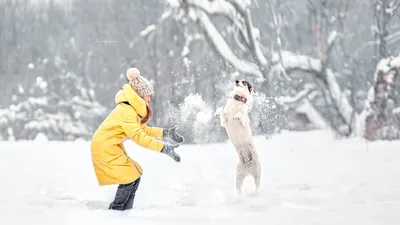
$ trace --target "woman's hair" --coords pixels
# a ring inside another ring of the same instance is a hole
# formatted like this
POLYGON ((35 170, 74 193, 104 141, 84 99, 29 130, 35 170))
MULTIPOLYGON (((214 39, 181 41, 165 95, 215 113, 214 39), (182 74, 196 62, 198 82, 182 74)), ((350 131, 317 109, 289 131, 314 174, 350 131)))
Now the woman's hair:
POLYGON ((152 116, 152 111, 150 106, 146 103, 146 105, 147 113, 145 117, 141 118, 141 124, 146 124, 151 120, 152 116))

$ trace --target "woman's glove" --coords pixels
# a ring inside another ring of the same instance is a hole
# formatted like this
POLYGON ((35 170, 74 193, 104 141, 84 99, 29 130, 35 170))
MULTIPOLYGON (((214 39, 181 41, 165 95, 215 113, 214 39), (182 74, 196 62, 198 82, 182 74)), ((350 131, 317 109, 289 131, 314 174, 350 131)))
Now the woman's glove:
POLYGON ((163 137, 165 138, 169 138, 178 143, 182 143, 184 140, 183 136, 182 136, 176 132, 176 131, 178 127, 177 125, 174 126, 170 128, 167 128, 163 130, 163 137))
POLYGON ((169 156, 177 162, 180 162, 181 158, 180 157, 175 151, 174 149, 180 146, 178 145, 180 144, 173 144, 165 143, 163 149, 162 147, 161 153, 165 154, 169 156))

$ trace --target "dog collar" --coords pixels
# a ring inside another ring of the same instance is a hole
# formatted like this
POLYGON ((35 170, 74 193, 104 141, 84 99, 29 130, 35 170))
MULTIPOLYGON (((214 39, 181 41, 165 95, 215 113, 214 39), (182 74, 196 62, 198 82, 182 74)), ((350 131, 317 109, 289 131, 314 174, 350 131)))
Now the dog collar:
POLYGON ((237 94, 235 94, 234 97, 235 100, 242 102, 246 104, 247 100, 246 98, 237 94))

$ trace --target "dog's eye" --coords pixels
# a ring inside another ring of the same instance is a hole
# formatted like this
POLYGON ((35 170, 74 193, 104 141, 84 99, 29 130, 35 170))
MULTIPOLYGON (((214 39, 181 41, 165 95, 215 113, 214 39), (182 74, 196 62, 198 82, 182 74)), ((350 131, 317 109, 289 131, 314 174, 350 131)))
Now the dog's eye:
POLYGON ((246 81, 242 81, 242 84, 245 86, 247 86, 247 82, 246 81))

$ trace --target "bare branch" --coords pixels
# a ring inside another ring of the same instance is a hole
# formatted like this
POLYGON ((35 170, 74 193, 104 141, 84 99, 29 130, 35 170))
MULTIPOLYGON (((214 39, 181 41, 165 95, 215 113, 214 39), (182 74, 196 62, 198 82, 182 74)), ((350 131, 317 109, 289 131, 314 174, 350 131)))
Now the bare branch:
POLYGON ((331 127, 331 125, 324 118, 314 107, 310 101, 310 99, 314 98, 317 93, 316 89, 310 86, 306 86, 304 90, 300 91, 299 93, 294 96, 290 97, 282 97, 278 98, 278 102, 280 102, 280 104, 284 104, 294 109, 297 113, 301 113, 306 115, 311 122, 317 127, 323 129, 331 127))
POLYGON ((296 104, 300 102, 309 96, 313 93, 316 93, 316 89, 309 86, 306 86, 303 90, 299 92, 294 96, 286 96, 278 98, 278 101, 282 104, 289 105, 296 104))
POLYGON ((332 126, 329 122, 329 120, 326 120, 315 108, 310 101, 306 98, 302 101, 303 104, 298 105, 295 109, 296 112, 306 114, 308 118, 315 126, 319 128, 324 129, 332 127, 332 126))
POLYGON ((273 55, 272 62, 274 62, 276 67, 277 66, 281 68, 282 69, 283 68, 288 72, 297 70, 301 70, 306 72, 321 73, 322 71, 322 65, 320 60, 304 55, 297 54, 289 51, 281 51, 282 61, 279 60, 279 56, 276 53, 273 55))
POLYGON ((397 1, 397 5, 393 7, 391 11, 392 11, 391 14, 392 16, 398 14, 400 6, 400 1, 397 1))
POLYGON ((139 34, 134 40, 129 43, 129 47, 131 48, 135 46, 138 41, 142 38, 144 38, 149 37, 150 39, 154 36, 152 36, 156 30, 158 26, 162 23, 167 19, 171 17, 172 14, 170 10, 167 10, 167 11, 163 13, 161 17, 158 21, 157 24, 153 24, 149 25, 139 32, 139 34))
POLYGON ((322 70, 325 70, 326 67, 329 62, 329 61, 331 54, 332 49, 333 49, 338 38, 338 35, 336 31, 332 31, 329 36, 327 41, 328 43, 328 47, 325 54, 326 56, 323 61, 322 70))
POLYGON ((233 35, 235 40, 237 44, 242 51, 247 51, 248 47, 249 47, 247 43, 247 41, 245 44, 241 43, 241 40, 240 42, 239 37, 241 33, 238 27, 237 26, 234 26, 233 30, 234 28, 233 35))
POLYGON ((247 7, 246 9, 236 1, 231 0, 229 1, 232 5, 241 15, 244 19, 246 27, 246 35, 248 38, 248 43, 250 47, 251 51, 261 67, 265 67, 268 63, 267 59, 265 57, 262 52, 258 43, 256 40, 255 29, 252 23, 252 21, 249 9, 247 7))
MULTIPOLYGON (((273 18, 273 26, 275 33, 276 42, 278 46, 278 54, 280 62, 282 63, 283 59, 282 60, 282 56, 281 49, 282 51, 281 35, 281 27, 279 23, 278 25, 278 21, 277 16, 273 7, 274 7, 272 0, 269 0, 269 4, 270 12, 273 18)), ((291 79, 287 76, 287 75, 285 70, 283 70, 283 73, 285 77, 289 80, 291 79)))
POLYGON ((152 25, 147 26, 146 28, 139 33, 141 37, 144 37, 148 35, 152 32, 155 31, 156 27, 153 23, 152 25))
POLYGON ((247 73, 257 76, 259 78, 263 78, 263 76, 259 69, 255 64, 239 59, 232 51, 220 33, 211 21, 205 12, 199 10, 195 10, 199 20, 201 23, 207 35, 210 39, 215 47, 222 56, 236 68, 241 71, 247 73))

